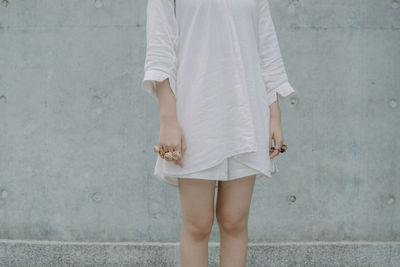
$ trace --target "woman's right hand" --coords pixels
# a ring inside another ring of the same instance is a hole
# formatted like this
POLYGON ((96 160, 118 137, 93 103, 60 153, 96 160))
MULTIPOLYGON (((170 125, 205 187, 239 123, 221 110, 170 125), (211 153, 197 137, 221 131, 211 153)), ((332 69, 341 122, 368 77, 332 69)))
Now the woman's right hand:
POLYGON ((182 161, 183 155, 186 150, 186 144, 183 132, 177 118, 176 109, 176 103, 175 96, 172 90, 169 82, 169 78, 168 78, 161 82, 156 81, 156 93, 158 97, 160 108, 160 129, 158 146, 166 152, 171 151, 180 151, 182 156, 180 160, 174 160, 175 164, 177 164, 183 167, 183 163, 182 161))
POLYGON ((185 138, 183 134, 182 130, 176 116, 166 117, 160 119, 160 129, 158 145, 161 148, 166 152, 171 151, 171 152, 176 151, 180 151, 182 156, 180 160, 174 160, 175 164, 179 165, 183 168, 183 163, 182 159, 185 151, 186 151, 186 145, 185 138))

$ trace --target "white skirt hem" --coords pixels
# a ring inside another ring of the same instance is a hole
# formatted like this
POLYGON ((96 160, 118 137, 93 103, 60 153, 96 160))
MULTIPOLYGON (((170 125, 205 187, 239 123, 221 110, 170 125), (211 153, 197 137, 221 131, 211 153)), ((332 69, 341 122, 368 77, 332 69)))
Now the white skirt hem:
MULTIPOLYGON (((274 159, 271 159, 271 168, 269 169, 261 169, 258 167, 244 162, 239 159, 237 159, 237 160, 251 168, 259 172, 256 175, 256 179, 263 178, 271 178, 273 174, 277 173, 279 171, 275 162, 274 159)), ((190 173, 180 174, 175 174, 163 175, 155 170, 154 175, 158 180, 159 180, 170 186, 179 187, 179 183, 178 178, 180 177, 185 178, 184 176, 190 173)), ((217 179, 209 178, 211 179, 203 178, 190 178, 192 179, 211 180, 216 181, 216 185, 218 188, 218 181, 228 181, 236 179, 243 178, 244 177, 236 177, 238 178, 226 179, 217 179)), ((223 158, 225 159, 220 160, 215 164, 212 166, 208 168, 210 168, 214 167, 222 163, 227 157, 223 158)), ((234 156, 245 153, 249 153, 247 152, 242 152, 242 153, 231 155, 229 156, 234 156)), ((255 151, 250 151, 253 152, 255 151)))

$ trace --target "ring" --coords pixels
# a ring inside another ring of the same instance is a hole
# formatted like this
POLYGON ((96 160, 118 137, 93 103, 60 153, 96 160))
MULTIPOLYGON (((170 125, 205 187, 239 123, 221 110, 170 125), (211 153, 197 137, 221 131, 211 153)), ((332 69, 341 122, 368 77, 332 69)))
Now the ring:
POLYGON ((172 152, 170 151, 166 152, 160 147, 156 145, 152 147, 154 152, 158 152, 161 157, 162 158, 171 161, 180 160, 182 156, 180 151, 176 151, 178 150, 172 152))
POLYGON ((280 149, 273 147, 271 147, 271 150, 276 150, 281 153, 282 153, 286 152, 287 148, 287 145, 283 144, 280 149))

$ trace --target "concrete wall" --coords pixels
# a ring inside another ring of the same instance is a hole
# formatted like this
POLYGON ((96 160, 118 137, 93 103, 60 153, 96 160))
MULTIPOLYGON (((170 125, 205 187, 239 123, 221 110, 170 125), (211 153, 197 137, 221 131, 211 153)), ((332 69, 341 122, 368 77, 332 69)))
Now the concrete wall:
MULTIPOLYGON (((152 175, 156 156, 151 147, 158 142, 159 119, 158 102, 141 89, 145 51, 146 0, 57 0, 0 0, 0 239, 8 240, 126 242, 178 242, 180 226, 180 210, 178 190, 159 181, 152 175)), ((355 241, 400 241, 400 177, 399 167, 400 157, 398 136, 400 128, 400 3, 392 0, 341 0, 333 1, 301 0, 270 0, 273 17, 290 81, 297 93, 295 97, 281 103, 285 141, 289 149, 277 162, 280 172, 271 179, 257 180, 249 220, 249 241, 256 243, 262 242, 355 241)), ((219 242, 218 229, 215 223, 210 242, 219 242)), ((390 255, 399 255, 389 245, 390 255)), ((3 248, 3 256, 13 252, 3 248)))

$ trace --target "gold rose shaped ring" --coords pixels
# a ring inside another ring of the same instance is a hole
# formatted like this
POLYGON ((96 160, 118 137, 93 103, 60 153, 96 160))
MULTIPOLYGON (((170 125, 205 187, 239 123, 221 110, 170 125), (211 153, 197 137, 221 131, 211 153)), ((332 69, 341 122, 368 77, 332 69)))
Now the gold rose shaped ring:
POLYGON ((283 144, 280 149, 273 147, 271 147, 270 151, 273 152, 274 150, 278 150, 281 154, 282 153, 286 152, 287 148, 287 145, 283 144))
POLYGON ((162 147, 156 145, 154 146, 153 147, 153 151, 159 153, 159 154, 161 157, 162 158, 171 161, 176 161, 181 159, 182 158, 181 153, 180 151, 176 151, 170 152, 172 151, 165 152, 162 147))

